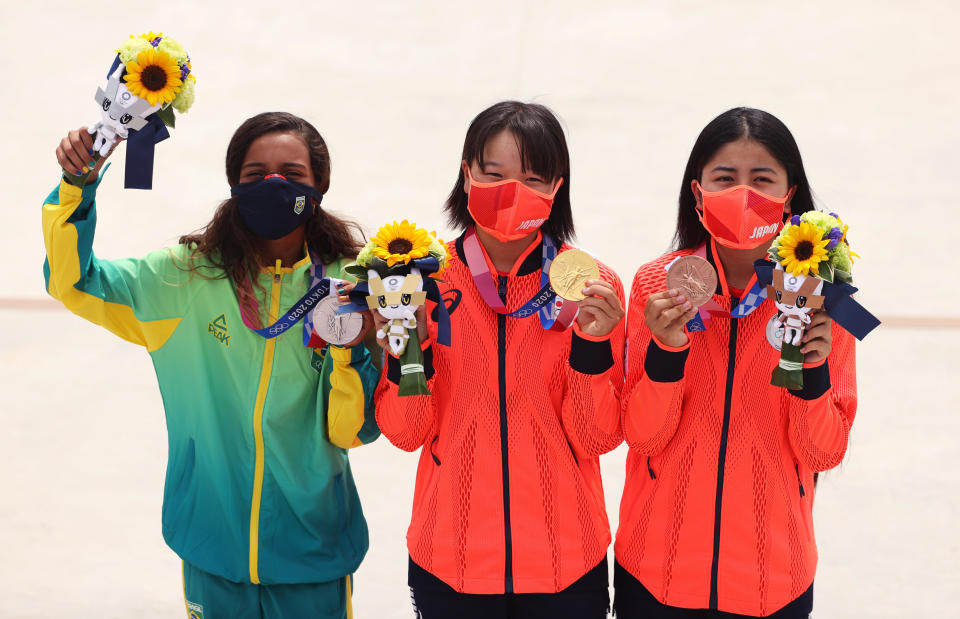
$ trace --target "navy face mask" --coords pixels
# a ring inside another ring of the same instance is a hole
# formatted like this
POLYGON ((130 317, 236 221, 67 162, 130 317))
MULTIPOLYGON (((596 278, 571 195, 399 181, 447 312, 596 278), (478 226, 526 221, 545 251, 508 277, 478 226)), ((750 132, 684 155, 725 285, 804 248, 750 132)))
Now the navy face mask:
POLYGON ((323 197, 313 186, 289 180, 279 174, 270 174, 259 180, 238 184, 231 188, 231 194, 237 198, 238 208, 242 219, 253 232, 266 239, 275 240, 285 236, 307 222, 313 216, 314 208, 311 197, 318 207, 323 197))

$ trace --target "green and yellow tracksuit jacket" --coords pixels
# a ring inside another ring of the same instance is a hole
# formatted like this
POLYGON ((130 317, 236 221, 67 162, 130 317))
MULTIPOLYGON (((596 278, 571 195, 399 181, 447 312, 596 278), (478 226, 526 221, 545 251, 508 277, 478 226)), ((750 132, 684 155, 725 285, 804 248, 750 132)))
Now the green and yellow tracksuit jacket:
MULTIPOLYGON (((43 205, 43 228, 47 257, 44 268, 48 292, 76 314, 146 348, 152 358, 164 405, 168 434, 168 462, 162 510, 162 531, 167 544, 184 560, 205 571, 235 581, 267 584, 327 582, 355 571, 368 549, 368 532, 348 461, 347 449, 373 441, 379 436, 373 409, 373 395, 378 376, 367 347, 332 348, 325 355, 303 346, 301 329, 295 328, 274 339, 265 339, 244 326, 231 279, 209 279, 184 270, 190 251, 183 245, 154 252, 141 259, 101 260, 93 255, 96 183, 81 189, 62 181, 43 205)), ((269 325, 307 292, 310 278, 309 257, 290 268, 276 267, 262 271, 259 281, 270 296, 260 318, 269 325)), ((327 275, 339 277, 345 260, 327 266, 327 275)), ((200 274, 218 275, 216 269, 201 269, 200 274)))

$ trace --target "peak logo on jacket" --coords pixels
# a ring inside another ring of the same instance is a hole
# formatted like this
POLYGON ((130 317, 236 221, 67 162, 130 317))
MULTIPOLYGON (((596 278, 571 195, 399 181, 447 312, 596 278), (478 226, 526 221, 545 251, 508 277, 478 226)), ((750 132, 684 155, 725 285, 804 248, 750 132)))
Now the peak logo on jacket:
POLYGON ((230 334, 229 333, 226 321, 225 314, 221 314, 209 323, 207 332, 227 347, 229 347, 230 334))

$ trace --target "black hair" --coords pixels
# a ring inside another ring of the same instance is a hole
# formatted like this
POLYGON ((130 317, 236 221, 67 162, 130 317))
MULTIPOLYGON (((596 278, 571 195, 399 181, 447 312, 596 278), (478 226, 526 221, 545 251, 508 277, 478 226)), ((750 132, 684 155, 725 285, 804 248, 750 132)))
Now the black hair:
MULTIPOLYGON (((560 243, 571 240, 575 235, 570 198, 570 173, 569 154, 563 130, 557 118, 551 110, 543 105, 516 101, 502 101, 486 109, 475 117, 468 128, 461 158, 469 165, 475 161, 483 168, 483 151, 488 140, 506 129, 516 137, 524 167, 552 182, 562 177, 563 181, 555 197, 549 218, 541 228, 543 233, 548 234, 560 243)), ((467 194, 463 191, 465 176, 461 165, 457 179, 444 207, 451 225, 462 230, 475 223, 467 208, 467 194)))
POLYGON ((699 135, 690 154, 684 174, 679 197, 677 224, 674 240, 674 249, 692 249, 702 244, 710 236, 699 220, 696 210, 697 201, 690 184, 693 179, 702 180, 703 167, 725 144, 746 138, 761 144, 786 169, 788 186, 797 186, 790 203, 792 214, 799 214, 815 209, 812 193, 805 172, 797 143, 788 128, 772 114, 755 108, 737 107, 722 113, 707 124, 699 135))
MULTIPOLYGON (((255 289, 266 294, 257 277, 261 265, 258 250, 259 237, 246 225, 240 216, 237 199, 233 196, 220 204, 209 223, 201 230, 181 236, 179 242, 191 247, 189 266, 183 270, 201 273, 198 269, 207 265, 194 259, 204 255, 220 272, 211 278, 230 278, 234 282, 241 308, 255 324, 259 322, 255 289)), ((228 184, 232 187, 239 183, 242 165, 251 144, 261 136, 278 133, 289 133, 302 139, 307 147, 317 190, 322 194, 326 193, 330 184, 331 161, 327 145, 315 127, 305 120, 292 114, 281 112, 260 113, 246 120, 235 132, 227 148, 225 167, 228 184)), ((341 257, 355 257, 362 248, 362 232, 357 224, 336 216, 319 207, 305 225, 305 240, 311 252, 315 253, 322 262, 327 263, 341 257)))

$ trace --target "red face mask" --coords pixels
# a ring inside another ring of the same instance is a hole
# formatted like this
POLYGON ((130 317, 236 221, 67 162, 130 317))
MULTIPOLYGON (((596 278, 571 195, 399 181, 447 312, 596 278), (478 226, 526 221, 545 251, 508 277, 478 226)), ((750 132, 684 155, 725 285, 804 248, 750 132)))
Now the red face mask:
POLYGON ((527 236, 541 227, 544 222, 549 218, 554 198, 563 181, 562 177, 557 183, 552 193, 546 194, 531 189, 515 179, 510 179, 486 183, 475 181, 467 167, 466 173, 470 183, 470 190, 468 194, 468 210, 477 226, 490 234, 499 241, 506 242, 517 240, 527 236))
POLYGON ((769 241, 778 234, 783 224, 784 206, 790 195, 779 198, 759 192, 746 185, 740 185, 717 192, 706 192, 696 180, 696 187, 702 195, 703 212, 697 212, 701 222, 717 243, 735 249, 753 249, 769 241))

